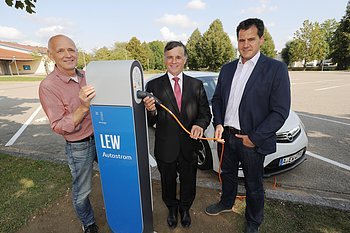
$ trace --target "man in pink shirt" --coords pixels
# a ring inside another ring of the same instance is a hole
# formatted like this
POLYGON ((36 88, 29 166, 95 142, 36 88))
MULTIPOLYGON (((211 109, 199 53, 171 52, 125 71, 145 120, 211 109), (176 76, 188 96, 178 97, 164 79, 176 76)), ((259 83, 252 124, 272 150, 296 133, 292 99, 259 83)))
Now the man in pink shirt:
POLYGON ((41 83, 39 89, 39 96, 41 104, 50 122, 52 130, 65 138, 66 142, 65 148, 73 180, 72 194, 75 211, 81 222, 85 233, 98 232, 98 228, 95 222, 93 210, 89 200, 89 195, 91 191, 91 183, 93 168, 93 162, 97 159, 96 154, 91 117, 89 113, 90 103, 91 99, 95 97, 95 90, 91 85, 86 85, 86 81, 84 72, 76 69, 78 54, 75 44, 69 37, 62 35, 57 35, 50 38, 48 44, 48 55, 55 63, 54 71, 49 74, 41 83))

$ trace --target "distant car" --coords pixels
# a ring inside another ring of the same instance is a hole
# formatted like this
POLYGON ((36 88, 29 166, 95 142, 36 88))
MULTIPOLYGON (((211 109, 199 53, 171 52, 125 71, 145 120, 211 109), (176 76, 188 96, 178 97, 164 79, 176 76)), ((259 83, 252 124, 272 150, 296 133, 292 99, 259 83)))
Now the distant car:
MULTIPOLYGON (((267 177, 292 169, 297 166, 305 160, 305 154, 308 143, 308 140, 304 126, 300 119, 294 111, 290 110, 290 114, 282 127, 278 131, 276 134, 277 140, 277 147, 275 153, 269 154, 265 157, 264 166, 264 176, 267 177)), ((201 148, 196 152, 198 157, 198 168, 202 170, 207 170, 212 169, 217 172, 219 172, 219 165, 221 150, 219 151, 216 142, 204 140, 201 140, 201 148)), ((211 108, 211 100, 213 96, 218 78, 218 73, 212 72, 185 71, 186 74, 202 81, 207 95, 210 106, 211 108)), ((206 137, 213 137, 214 133, 214 128, 211 123, 204 133, 206 137)), ((145 80, 147 82, 155 78, 161 75, 156 75, 145 80)), ((244 176, 242 169, 240 167, 239 172, 239 176, 242 177, 244 176)))

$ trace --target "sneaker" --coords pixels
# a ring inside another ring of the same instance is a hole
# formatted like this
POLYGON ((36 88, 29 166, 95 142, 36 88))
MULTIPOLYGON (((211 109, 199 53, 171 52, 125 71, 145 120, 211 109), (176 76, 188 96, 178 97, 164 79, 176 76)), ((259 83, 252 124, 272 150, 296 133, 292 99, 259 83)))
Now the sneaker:
POLYGON ((86 227, 83 227, 83 232, 86 233, 98 233, 98 226, 94 223, 86 227))
POLYGON ((219 215, 220 213, 231 212, 233 211, 232 208, 228 208, 224 206, 221 202, 217 202, 219 203, 213 204, 207 207, 205 211, 206 213, 206 214, 214 216, 215 215, 219 215))

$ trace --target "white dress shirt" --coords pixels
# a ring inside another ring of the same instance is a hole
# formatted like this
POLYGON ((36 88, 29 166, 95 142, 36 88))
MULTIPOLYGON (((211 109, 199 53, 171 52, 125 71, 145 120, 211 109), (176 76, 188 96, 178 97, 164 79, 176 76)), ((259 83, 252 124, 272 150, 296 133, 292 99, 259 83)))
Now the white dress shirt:
POLYGON ((183 77, 183 72, 179 73, 179 75, 178 76, 174 76, 170 73, 168 71, 167 75, 168 73, 169 80, 171 84, 173 90, 174 92, 175 80, 173 80, 174 77, 178 77, 179 78, 178 82, 180 87, 181 94, 182 92, 183 87, 182 89, 183 77))
POLYGON ((232 83, 228 102, 224 122, 224 126, 230 126, 240 130, 241 129, 240 125, 239 116, 239 107, 245 87, 248 80, 260 56, 260 50, 254 57, 247 61, 243 64, 240 56, 238 64, 234 75, 232 83))

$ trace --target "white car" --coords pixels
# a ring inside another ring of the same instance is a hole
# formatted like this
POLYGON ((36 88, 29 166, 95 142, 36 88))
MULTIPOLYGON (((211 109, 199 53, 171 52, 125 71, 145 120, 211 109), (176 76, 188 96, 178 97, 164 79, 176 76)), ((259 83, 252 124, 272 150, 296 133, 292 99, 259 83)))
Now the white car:
MULTIPOLYGON (((308 140, 304 126, 300 119, 294 111, 290 110, 290 114, 282 127, 278 131, 276 134, 277 138, 277 145, 275 153, 269 154, 265 157, 264 166, 264 176, 267 177, 289 170, 297 166, 305 160, 305 156, 306 148, 308 144, 308 140)), ((212 141, 201 140, 201 149, 197 152, 198 158, 198 169, 205 170, 212 169, 217 172, 219 172, 219 164, 221 151, 217 147, 217 143, 212 141)), ((185 71, 186 74, 202 81, 208 98, 209 103, 211 106, 211 100, 214 93, 218 78, 218 73, 212 72, 185 71)), ((213 137, 214 133, 214 128, 211 123, 205 131, 205 137, 213 137)), ((242 169, 240 167, 239 174, 240 178, 244 176, 242 169)), ((146 82, 160 76, 157 75, 146 80, 146 82)))

